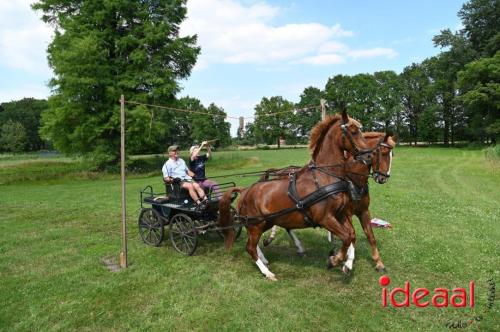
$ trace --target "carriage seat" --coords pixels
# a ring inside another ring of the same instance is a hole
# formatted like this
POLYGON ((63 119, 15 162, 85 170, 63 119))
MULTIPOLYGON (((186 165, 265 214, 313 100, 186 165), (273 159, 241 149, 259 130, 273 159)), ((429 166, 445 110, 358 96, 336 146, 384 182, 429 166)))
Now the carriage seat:
POLYGON ((145 203, 156 204, 162 204, 169 203, 170 201, 169 197, 162 196, 158 196, 156 197, 153 196, 149 197, 144 197, 144 201, 145 203))
POLYGON ((166 189, 166 193, 170 200, 176 201, 178 202, 183 201, 186 199, 190 201, 192 201, 188 191, 180 186, 181 181, 179 178, 175 178, 172 183, 168 183, 164 181, 166 189))

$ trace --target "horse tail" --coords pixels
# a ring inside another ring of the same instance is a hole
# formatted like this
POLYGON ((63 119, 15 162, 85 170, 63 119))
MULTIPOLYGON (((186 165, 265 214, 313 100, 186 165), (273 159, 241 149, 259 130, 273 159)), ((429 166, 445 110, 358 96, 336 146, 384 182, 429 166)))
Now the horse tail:
POLYGON ((223 228, 227 227, 228 228, 221 230, 224 235, 224 244, 225 248, 229 250, 232 246, 234 241, 235 235, 234 228, 230 227, 234 224, 233 216, 231 213, 231 204, 233 200, 233 193, 236 192, 240 193, 245 189, 242 187, 235 187, 226 191, 223 195, 219 201, 219 226, 223 228))
POLYGON ((263 243, 266 248, 274 239, 275 239, 278 228, 276 225, 274 225, 271 230, 271 235, 269 237, 265 239, 263 243))

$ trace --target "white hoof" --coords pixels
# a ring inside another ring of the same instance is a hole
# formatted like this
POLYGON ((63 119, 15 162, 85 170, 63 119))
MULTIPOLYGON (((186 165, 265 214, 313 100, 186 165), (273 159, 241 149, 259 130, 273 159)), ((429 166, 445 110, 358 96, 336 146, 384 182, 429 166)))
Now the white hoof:
POLYGON ((277 279, 275 275, 273 274, 269 274, 271 275, 267 275, 266 278, 267 279, 271 281, 277 281, 277 279))
POLYGON ((349 276, 351 272, 351 268, 350 270, 345 264, 342 268, 342 272, 347 276, 349 276))

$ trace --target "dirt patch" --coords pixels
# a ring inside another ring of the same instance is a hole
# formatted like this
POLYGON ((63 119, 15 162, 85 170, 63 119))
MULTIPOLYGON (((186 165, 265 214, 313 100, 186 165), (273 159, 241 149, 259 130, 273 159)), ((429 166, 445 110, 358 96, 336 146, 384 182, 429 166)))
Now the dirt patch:
POLYGON ((117 272, 121 269, 115 258, 111 256, 109 256, 102 258, 101 261, 107 269, 108 269, 112 272, 117 272))

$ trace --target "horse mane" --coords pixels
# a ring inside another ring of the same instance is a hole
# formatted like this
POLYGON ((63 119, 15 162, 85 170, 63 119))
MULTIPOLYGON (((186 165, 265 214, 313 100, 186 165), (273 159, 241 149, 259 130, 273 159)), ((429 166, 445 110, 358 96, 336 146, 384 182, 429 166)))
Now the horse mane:
MULTIPOLYGON (((314 160, 319 152, 319 149, 323 142, 329 130, 337 121, 342 119, 342 114, 336 114, 334 115, 329 115, 323 120, 316 124, 311 131, 310 138, 309 148, 312 152, 312 159, 314 160)), ((352 121, 359 127, 362 125, 357 121, 349 117, 349 122, 352 121)))
POLYGON ((334 115, 329 115, 324 119, 315 125, 311 131, 310 138, 309 148, 312 152, 312 158, 315 159, 322 143, 327 133, 331 126, 341 119, 341 114, 336 114, 334 115))

